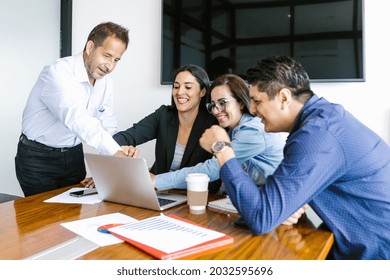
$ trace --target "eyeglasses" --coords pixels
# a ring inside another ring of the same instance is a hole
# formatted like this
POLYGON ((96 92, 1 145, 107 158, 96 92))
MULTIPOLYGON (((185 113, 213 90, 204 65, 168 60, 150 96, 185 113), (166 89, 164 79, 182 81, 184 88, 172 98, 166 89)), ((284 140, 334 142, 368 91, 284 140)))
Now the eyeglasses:
POLYGON ((229 98, 231 99, 222 99, 217 101, 217 103, 212 102, 210 103, 206 103, 206 107, 209 113, 213 113, 213 108, 216 108, 218 112, 222 112, 226 110, 226 103, 230 101, 234 100, 234 98, 229 98))

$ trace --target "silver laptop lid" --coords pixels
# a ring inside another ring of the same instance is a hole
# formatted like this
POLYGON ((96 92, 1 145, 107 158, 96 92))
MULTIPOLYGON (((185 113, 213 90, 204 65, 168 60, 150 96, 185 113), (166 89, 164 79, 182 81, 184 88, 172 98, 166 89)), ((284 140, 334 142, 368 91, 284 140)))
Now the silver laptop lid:
POLYGON ((161 207, 152 183, 146 161, 142 158, 134 158, 85 153, 86 160, 100 198, 104 200, 129 205, 155 210, 160 211, 185 202, 187 197, 180 195, 170 194, 164 196, 165 199, 180 200, 162 207, 161 207))

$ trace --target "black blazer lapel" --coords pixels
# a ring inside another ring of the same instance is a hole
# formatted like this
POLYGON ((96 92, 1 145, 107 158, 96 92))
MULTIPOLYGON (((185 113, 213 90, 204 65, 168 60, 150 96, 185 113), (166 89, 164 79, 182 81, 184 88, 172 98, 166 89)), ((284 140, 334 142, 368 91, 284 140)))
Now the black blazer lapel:
POLYGON ((197 117, 194 124, 190 134, 184 154, 182 160, 181 164, 181 168, 186 167, 189 160, 190 160, 193 153, 196 148, 199 147, 199 140, 205 130, 208 126, 207 124, 209 124, 208 117, 204 112, 200 112, 197 117))

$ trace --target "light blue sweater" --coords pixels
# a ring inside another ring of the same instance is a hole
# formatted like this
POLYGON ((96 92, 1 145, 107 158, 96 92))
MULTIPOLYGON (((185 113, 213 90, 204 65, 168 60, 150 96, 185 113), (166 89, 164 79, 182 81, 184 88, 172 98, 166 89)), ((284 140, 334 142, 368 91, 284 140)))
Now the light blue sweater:
MULTIPOLYGON (((248 114, 244 114, 241 119, 239 125, 231 131, 228 132, 231 140, 231 144, 234 150, 238 160, 246 173, 254 180, 257 185, 263 185, 267 176, 272 174, 283 158, 283 148, 285 144, 285 137, 278 133, 265 133, 264 126, 258 117, 254 117, 248 114)), ((213 158, 192 167, 183 168, 177 171, 160 174, 155 176, 156 182, 156 186, 158 190, 175 189, 186 189, 186 176, 191 173, 207 173, 211 182, 219 179, 219 167, 216 159, 213 158)))

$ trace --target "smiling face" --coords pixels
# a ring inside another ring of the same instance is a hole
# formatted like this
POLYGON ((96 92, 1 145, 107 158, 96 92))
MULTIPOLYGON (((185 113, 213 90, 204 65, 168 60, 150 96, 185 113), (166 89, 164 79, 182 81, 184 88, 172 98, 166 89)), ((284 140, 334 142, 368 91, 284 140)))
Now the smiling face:
POLYGON ((201 89, 199 84, 195 77, 188 71, 184 71, 177 74, 173 85, 172 94, 176 107, 179 112, 187 112, 191 111, 198 110, 201 99, 206 93, 206 89, 201 89))
POLYGON ((110 36, 104 41, 102 45, 96 48, 92 41, 88 41, 86 47, 84 54, 84 61, 85 67, 87 71, 90 82, 93 86, 96 79, 100 79, 114 70, 118 62, 121 58, 126 49, 126 44, 122 41, 114 36, 110 36))
POLYGON ((212 109, 212 113, 217 119, 221 127, 232 129, 238 125, 243 114, 243 109, 244 105, 240 103, 234 98, 230 89, 227 85, 222 85, 213 88, 211 92, 211 103, 216 104, 222 100, 226 100, 226 104, 224 106, 218 105, 221 109, 221 112, 214 106, 212 109))
POLYGON ((294 101, 291 97, 291 92, 287 89, 281 89, 276 95, 274 99, 270 100, 269 95, 265 92, 259 91, 257 86, 253 86, 251 85, 249 89, 251 100, 250 111, 253 115, 257 115, 263 121, 265 132, 289 132, 292 128, 294 121, 303 105, 298 102, 294 101))

